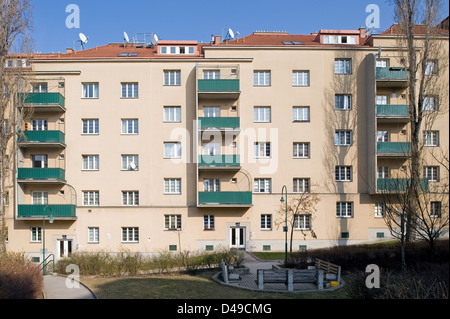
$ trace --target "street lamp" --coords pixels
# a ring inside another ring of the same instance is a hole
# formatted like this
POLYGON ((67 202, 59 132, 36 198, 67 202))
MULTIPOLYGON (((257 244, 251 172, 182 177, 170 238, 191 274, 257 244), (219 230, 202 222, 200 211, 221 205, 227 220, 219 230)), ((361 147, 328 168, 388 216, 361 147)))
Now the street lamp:
MULTIPOLYGON (((43 263, 42 261, 43 269, 43 274, 46 275, 45 255, 45 219, 46 215, 45 213, 47 208, 49 208, 51 212, 52 211, 50 206, 46 205, 44 209, 43 216, 43 231, 42 235, 43 247, 43 263)), ((49 218, 49 222, 52 224, 54 220, 52 214, 50 214, 49 218)))
POLYGON ((287 187, 284 185, 283 184, 282 191, 282 195, 281 200, 280 198, 281 203, 285 202, 285 225, 284 229, 285 235, 285 264, 287 267, 287 234, 288 230, 287 221, 287 187), (283 197, 283 193, 285 192, 285 194, 286 198, 283 197))

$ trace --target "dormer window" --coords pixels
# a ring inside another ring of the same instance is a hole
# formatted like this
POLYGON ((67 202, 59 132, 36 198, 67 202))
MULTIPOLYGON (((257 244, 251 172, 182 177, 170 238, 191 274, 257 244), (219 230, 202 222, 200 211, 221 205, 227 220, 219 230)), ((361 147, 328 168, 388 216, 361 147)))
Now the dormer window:
POLYGON ((323 44, 357 44, 356 36, 348 36, 342 35, 344 36, 332 35, 326 35, 324 36, 323 37, 323 44))

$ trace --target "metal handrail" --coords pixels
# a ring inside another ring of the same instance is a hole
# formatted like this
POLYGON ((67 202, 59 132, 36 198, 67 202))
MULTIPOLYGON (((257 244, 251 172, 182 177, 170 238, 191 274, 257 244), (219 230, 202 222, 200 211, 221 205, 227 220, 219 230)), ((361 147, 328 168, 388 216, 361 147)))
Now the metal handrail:
POLYGON ((40 266, 42 265, 42 269, 45 276, 46 273, 46 269, 47 265, 51 262, 53 263, 53 274, 55 271, 55 265, 54 258, 54 254, 50 254, 40 263, 39 267, 40 266), (50 258, 52 258, 51 261, 48 262, 45 262, 50 258))

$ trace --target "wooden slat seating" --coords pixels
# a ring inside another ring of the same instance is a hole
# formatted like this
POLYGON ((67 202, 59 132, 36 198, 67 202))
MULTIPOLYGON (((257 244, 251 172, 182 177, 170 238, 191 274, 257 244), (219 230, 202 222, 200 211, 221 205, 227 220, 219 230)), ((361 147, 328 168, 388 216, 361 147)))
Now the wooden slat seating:
POLYGON ((319 269, 324 271, 325 275, 325 280, 330 281, 335 281, 339 283, 340 283, 341 271, 341 267, 337 265, 324 261, 320 259, 315 259, 315 265, 316 269, 319 269))
POLYGON ((286 269, 257 269, 257 278, 256 282, 260 290, 264 290, 264 284, 271 283, 282 283, 288 286, 287 287, 288 291, 293 291, 293 283, 316 283, 319 289, 323 289, 323 272, 315 270, 286 269))

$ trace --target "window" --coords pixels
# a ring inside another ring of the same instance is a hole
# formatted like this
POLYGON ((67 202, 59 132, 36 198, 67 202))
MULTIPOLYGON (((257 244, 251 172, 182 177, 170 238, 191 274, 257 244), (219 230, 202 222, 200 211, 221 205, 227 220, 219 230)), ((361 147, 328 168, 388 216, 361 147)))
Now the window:
POLYGON ((32 86, 32 92, 35 93, 47 93, 48 91, 48 83, 46 82, 42 82, 40 83, 33 83, 32 86))
POLYGON ((121 134, 128 135, 135 135, 139 133, 139 123, 138 119, 122 119, 121 132, 121 134))
POLYGON ((220 155, 221 153, 221 144, 219 143, 214 143, 211 142, 207 143, 203 143, 203 155, 220 155))
POLYGON ((306 122, 310 121, 310 111, 309 107, 293 107, 293 122, 306 122))
POLYGON ((181 194, 181 179, 177 178, 173 178, 169 179, 165 179, 164 182, 164 193, 167 194, 181 194))
POLYGON ((122 205, 125 206, 139 206, 139 192, 137 191, 122 191, 122 205))
POLYGON ((83 161, 83 165, 82 170, 99 170, 99 156, 97 155, 83 155, 82 157, 83 161))
POLYGON ((271 146, 270 142, 257 142, 254 144, 255 158, 270 158, 271 154, 271 146))
POLYGON ((181 143, 179 142, 165 142, 164 145, 164 158, 181 158, 181 143))
POLYGON ((335 134, 335 145, 338 146, 350 146, 352 143, 352 131, 350 130, 337 130, 335 134))
POLYGON ((345 218, 352 217, 353 215, 353 202, 337 202, 336 207, 336 216, 339 217, 345 218))
POLYGON ((48 121, 46 120, 33 120, 32 119, 31 124, 32 131, 47 131, 48 129, 48 121))
POLYGON ((177 106, 173 106, 168 107, 164 107, 164 122, 174 122, 178 123, 181 122, 181 107, 177 106))
POLYGON ((352 166, 336 166, 335 171, 335 181, 337 182, 348 181, 352 181, 352 166))
POLYGON ((220 117, 220 107, 203 107, 203 111, 204 117, 220 117))
POLYGON ((165 215, 165 230, 181 230, 181 215, 165 215))
POLYGON ((254 110, 254 122, 257 123, 267 123, 271 122, 271 108, 269 107, 255 107, 254 110))
POLYGON ((311 230, 311 215, 299 214, 301 215, 294 215, 294 229, 297 230, 311 230))
POLYGON ((32 155, 32 167, 35 168, 48 168, 48 156, 46 155, 32 155))
POLYGON ((271 84, 271 72, 269 71, 254 71, 254 86, 270 86, 271 84))
POLYGON ((31 193, 32 197, 32 204, 35 205, 47 205, 48 203, 48 192, 36 191, 35 191, 31 193))
POLYGON ((177 71, 173 70, 174 71, 164 71, 164 85, 167 86, 180 86, 181 84, 181 79, 180 81, 181 75, 181 71, 177 71))
POLYGON ((439 146, 439 132, 437 131, 425 131, 423 132, 424 146, 435 146, 433 147, 439 146))
POLYGON ((99 243, 99 228, 97 227, 88 227, 88 243, 99 243))
POLYGON ((296 193, 309 193, 310 191, 310 179, 308 178, 294 178, 293 181, 293 192, 296 193))
POLYGON ((377 131, 377 142, 389 142, 389 132, 387 131, 377 131))
POLYGON ((377 95, 376 98, 376 104, 379 105, 387 105, 388 103, 388 96, 386 95, 377 95))
POLYGON ((204 70, 203 73, 203 79, 220 79, 220 70, 204 70))
POLYGON ((127 243, 135 243, 139 242, 139 228, 137 227, 122 227, 122 242, 127 243))
POLYGON ((352 108, 352 95, 338 94, 336 95, 335 96, 335 109, 338 110, 351 110, 352 108))
POLYGON ((95 99, 99 98, 99 84, 97 83, 84 83, 83 86, 82 94, 82 98, 89 99, 95 99))
POLYGON ((380 60, 376 60, 376 67, 381 67, 385 68, 388 67, 388 60, 383 60, 384 59, 380 60))
POLYGON ((439 167, 437 166, 425 166, 424 169, 424 178, 425 178, 430 182, 438 182, 439 180, 439 167))
POLYGON ((41 227, 31 227, 31 242, 41 242, 41 227))
POLYGON ((378 167, 377 168, 377 178, 380 179, 385 179, 389 178, 389 167, 380 166, 378 167))
POLYGON ((83 205, 86 206, 99 206, 99 191, 83 191, 83 205))
POLYGON ((257 193, 271 193, 271 179, 269 178, 265 179, 255 179, 254 182, 254 192, 257 193))
POLYGON ((430 61, 426 61, 426 64, 425 75, 429 75, 429 76, 433 75, 437 75, 438 73, 437 62, 436 60, 432 60, 430 61))
POLYGON ((139 156, 137 155, 122 155, 122 170, 133 171, 139 170, 139 156))
POLYGON ((215 228, 215 220, 214 215, 204 215, 204 230, 214 230, 215 228))
POLYGON ((293 143, 293 157, 296 158, 310 158, 310 143, 293 143))
POLYGON ((351 74, 351 59, 336 59, 335 62, 335 74, 351 74))
POLYGON ((139 94, 138 83, 122 83, 122 93, 121 97, 124 98, 138 98, 139 96, 139 94))
POLYGON ((204 192, 220 192, 220 179, 205 179, 203 180, 204 192))
POLYGON ((438 107, 438 97, 436 96, 425 96, 423 100, 422 109, 424 111, 437 111, 438 107))
POLYGON ((86 120, 82 120, 83 125, 82 132, 83 134, 90 135, 98 135, 99 133, 99 120, 97 119, 84 119, 86 120))
POLYGON ((270 214, 261 214, 261 230, 272 230, 272 215, 270 214))
POLYGON ((374 214, 376 218, 383 218, 385 214, 386 207, 384 203, 375 203, 375 209, 374 214))
POLYGON ((293 71, 292 84, 292 86, 296 86, 305 87, 310 85, 309 82, 309 76, 310 72, 308 71, 293 71))
POLYGON ((430 217, 435 218, 440 218, 441 216, 441 209, 442 205, 441 202, 437 202, 438 201, 434 202, 430 202, 430 217))

